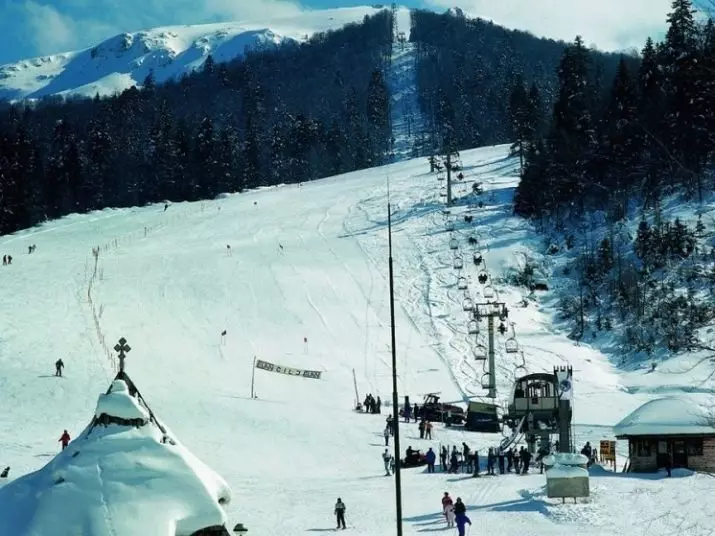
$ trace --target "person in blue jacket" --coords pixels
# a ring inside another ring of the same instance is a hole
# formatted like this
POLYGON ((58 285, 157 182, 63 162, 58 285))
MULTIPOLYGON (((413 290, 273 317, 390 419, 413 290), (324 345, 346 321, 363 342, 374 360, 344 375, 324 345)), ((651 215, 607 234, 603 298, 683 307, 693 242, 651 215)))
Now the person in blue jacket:
POLYGON ((435 469, 435 467, 436 455, 432 449, 433 448, 429 448, 428 452, 425 455, 428 467, 428 473, 434 473, 435 469))
POLYGON ((455 518, 459 536, 465 536, 465 527, 467 523, 471 526, 472 522, 466 514, 466 507, 459 496, 454 506, 455 518))

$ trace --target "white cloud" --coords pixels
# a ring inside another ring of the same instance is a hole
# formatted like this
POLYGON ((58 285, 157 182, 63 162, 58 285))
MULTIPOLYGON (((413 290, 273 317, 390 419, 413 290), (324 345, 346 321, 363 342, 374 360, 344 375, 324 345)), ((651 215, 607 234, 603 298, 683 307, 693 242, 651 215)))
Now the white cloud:
MULTIPOLYGON (((577 34, 582 36, 586 44, 594 44, 603 50, 641 49, 647 37, 661 38, 666 26, 666 17, 671 7, 671 0, 461 0, 456 2, 469 16, 490 19, 496 23, 511 28, 528 30, 537 35, 571 42, 577 34)), ((455 5, 455 0, 427 0, 428 4, 436 8, 447 8, 455 5)))
POLYGON ((28 32, 28 36, 38 53, 43 54, 64 50, 75 42, 75 36, 74 21, 70 18, 65 16, 50 5, 45 5, 30 1, 26 1, 22 7, 22 12, 28 32))

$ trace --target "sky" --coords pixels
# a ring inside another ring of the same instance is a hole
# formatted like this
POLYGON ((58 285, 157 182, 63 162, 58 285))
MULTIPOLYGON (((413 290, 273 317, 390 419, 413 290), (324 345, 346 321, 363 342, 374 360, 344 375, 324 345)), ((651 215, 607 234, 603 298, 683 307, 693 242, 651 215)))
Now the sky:
MULTIPOLYGON (((174 24, 193 24, 237 20, 260 21, 261 17, 291 15, 301 10, 364 5, 386 0, 0 0, 0 65, 25 58, 90 47, 118 33, 174 24)), ((620 50, 641 47, 647 36, 662 37, 671 0, 404 0, 400 5, 441 10, 457 5, 470 15, 491 19, 504 26, 529 30, 538 35, 570 40, 580 33, 586 43, 604 50, 620 50)))

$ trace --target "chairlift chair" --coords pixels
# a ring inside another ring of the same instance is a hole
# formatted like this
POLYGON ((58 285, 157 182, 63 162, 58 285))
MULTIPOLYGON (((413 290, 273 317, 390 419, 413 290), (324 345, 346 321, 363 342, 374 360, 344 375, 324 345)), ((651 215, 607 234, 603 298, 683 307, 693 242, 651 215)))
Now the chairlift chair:
POLYGON ((482 389, 487 390, 490 388, 490 374, 491 373, 487 372, 482 375, 481 380, 481 385, 482 389))
POLYGON ((488 274, 484 271, 482 271, 478 276, 478 280, 481 284, 485 285, 488 281, 489 277, 488 274))
POLYGON ((443 186, 440 190, 440 197, 447 197, 447 189, 444 187, 443 186))
POLYGON ((449 244, 449 248, 452 250, 457 250, 459 245, 458 244, 458 240, 454 237, 450 239, 449 244))
POLYGON ((465 299, 467 298, 471 298, 471 293, 470 295, 469 289, 464 289, 464 291, 463 295, 465 299))
POLYGON ((470 335, 474 335, 479 333, 479 328, 478 324, 476 320, 470 320, 468 324, 468 332, 470 335))
MULTIPOLYGON (((505 342, 505 349, 507 353, 516 353, 519 351, 519 347, 518 343, 516 339, 515 330, 515 322, 511 322, 512 336, 508 338, 505 342)), ((523 353, 522 358, 523 360, 523 353)))
POLYGON ((525 364, 524 352, 522 350, 521 355, 521 360, 519 364, 515 367, 514 371, 514 375, 515 379, 518 379, 523 377, 527 375, 527 370, 525 364))
POLYGON ((462 276, 461 275, 458 279, 457 284, 457 288, 461 290, 464 290, 468 288, 468 283, 466 278, 462 276))
POLYGON ((441 172, 439 172, 437 176, 437 180, 440 181, 444 181, 445 179, 445 177, 443 173, 441 172))
POLYGON ((447 231, 454 231, 455 227, 455 225, 454 221, 450 219, 446 223, 446 227, 447 231))
POLYGON ((485 286, 482 291, 483 297, 486 299, 492 299, 495 297, 496 293, 493 287, 489 286, 485 286))
POLYGON ((486 349, 483 345, 479 345, 475 347, 472 350, 475 360, 480 361, 486 361, 487 358, 486 353, 486 349))
POLYGON ((461 256, 455 256, 453 264, 454 269, 459 270, 463 269, 463 260, 461 256))
POLYGON ((469 298, 465 298, 463 301, 462 305, 464 311, 469 311, 473 310, 474 306, 473 301, 469 298))

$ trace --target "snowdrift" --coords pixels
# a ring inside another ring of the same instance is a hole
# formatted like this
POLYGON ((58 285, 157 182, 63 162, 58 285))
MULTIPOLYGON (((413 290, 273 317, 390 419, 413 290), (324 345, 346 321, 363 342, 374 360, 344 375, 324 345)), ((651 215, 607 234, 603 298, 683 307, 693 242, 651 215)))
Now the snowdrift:
POLYGON ((99 397, 94 419, 75 441, 43 468, 10 483, 0 489, 0 535, 52 535, 135 536, 140 534, 188 536, 202 528, 225 525, 227 519, 222 507, 230 501, 230 490, 223 480, 174 439, 168 430, 154 419, 149 410, 136 396, 131 396, 126 382, 119 379, 113 382, 108 393, 99 397))

